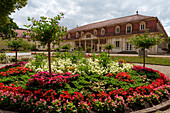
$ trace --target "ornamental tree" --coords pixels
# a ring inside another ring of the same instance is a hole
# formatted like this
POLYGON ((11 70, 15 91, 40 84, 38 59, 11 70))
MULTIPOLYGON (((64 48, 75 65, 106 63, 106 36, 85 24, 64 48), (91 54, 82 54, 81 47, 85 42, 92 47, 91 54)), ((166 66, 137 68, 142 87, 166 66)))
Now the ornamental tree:
POLYGON ((13 38, 9 41, 5 41, 5 44, 9 47, 15 51, 16 54, 15 61, 17 65, 17 54, 18 50, 25 49, 23 50, 28 50, 30 48, 30 44, 26 41, 23 41, 23 38, 13 38))
POLYGON ((107 44, 105 47, 106 51, 107 49, 109 54, 109 51, 113 49, 113 46, 111 44, 107 44))
POLYGON ((52 75, 51 72, 51 54, 50 56, 51 48, 51 44, 53 43, 54 45, 59 43, 59 42, 63 40, 63 36, 67 35, 66 34, 67 28, 63 26, 60 26, 59 23, 63 17, 64 15, 65 14, 61 13, 60 14, 56 16, 53 18, 48 18, 43 16, 39 17, 41 18, 39 21, 33 18, 28 17, 28 21, 32 22, 32 24, 28 25, 26 25, 24 26, 30 29, 26 32, 23 32, 27 35, 31 36, 31 38, 36 39, 34 40, 40 41, 42 45, 47 45, 48 47, 48 56, 49 68, 49 72, 50 76, 52 75))
POLYGON ((70 50, 71 46, 69 42, 68 44, 63 45, 62 48, 62 50, 63 48, 65 52, 70 50))
POLYGON ((156 45, 160 44, 160 43, 165 39, 161 37, 163 36, 162 34, 156 35, 152 34, 154 33, 150 33, 147 31, 143 34, 139 34, 135 35, 128 39, 130 40, 129 42, 137 48, 141 48, 143 51, 143 67, 145 67, 145 49, 148 49, 153 46, 156 45))

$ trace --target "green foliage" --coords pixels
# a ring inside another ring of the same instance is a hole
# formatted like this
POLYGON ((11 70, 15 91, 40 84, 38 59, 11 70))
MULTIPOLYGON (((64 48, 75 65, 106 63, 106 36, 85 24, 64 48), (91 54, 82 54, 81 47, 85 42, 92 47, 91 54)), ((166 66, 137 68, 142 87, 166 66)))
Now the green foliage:
POLYGON ((104 47, 107 51, 108 49, 108 54, 110 49, 111 51, 113 49, 113 45, 112 44, 108 44, 104 47))
POLYGON ((61 21, 61 20, 64 15, 62 12, 61 14, 56 16, 53 18, 49 18, 41 16, 41 20, 39 20, 39 21, 33 18, 28 17, 28 21, 32 22, 32 26, 31 24, 29 25, 23 25, 26 27, 31 29, 26 32, 28 33, 24 32, 26 35, 30 35, 33 39, 40 41, 43 45, 45 45, 49 43, 58 44, 60 40, 61 42, 63 38, 63 36, 67 35, 66 34, 67 28, 59 25, 59 21, 61 21))
POLYGON ((62 48, 63 49, 66 51, 69 51, 71 47, 70 43, 63 45, 62 48))
POLYGON ((2 26, 6 24, 8 21, 9 23, 9 16, 13 11, 14 13, 17 8, 18 10, 21 9, 21 8, 26 6, 27 2, 27 0, 1 0, 0 5, 0 16, 1 20, 0 21, 0 26, 2 26))
POLYGON ((107 67, 107 64, 110 62, 111 58, 110 60, 110 55, 105 53, 104 51, 103 53, 99 54, 98 59, 99 59, 99 63, 104 67, 107 67))
POLYGON ((1 63, 5 58, 6 60, 6 56, 5 53, 1 53, 0 55, 0 59, 1 63))
POLYGON ((40 67, 45 65, 45 62, 42 60, 44 59, 48 58, 47 57, 44 53, 42 54, 36 54, 35 58, 37 58, 32 62, 32 66, 33 65, 37 68, 39 67, 42 68, 40 67))
MULTIPOLYGON (((16 35, 16 31, 15 33, 14 29, 18 29, 18 27, 16 23, 12 21, 14 20, 11 18, 9 18, 9 24, 8 22, 5 26, 1 27, 0 28, 0 37, 9 38, 15 37, 16 35)), ((0 21, 1 21, 1 20, 0 19, 0 21)), ((1 25, 0 24, 0 26, 1 26, 1 25)))
POLYGON ((148 31, 143 34, 134 35, 133 37, 129 38, 131 44, 136 46, 138 48, 147 48, 148 49, 153 46, 156 45, 160 44, 164 39, 165 38, 161 38, 162 36, 162 34, 158 35, 154 35, 153 33, 149 33, 148 31))
POLYGON ((87 47, 86 50, 88 52, 90 52, 92 48, 91 47, 87 47))
POLYGON ((29 49, 30 48, 30 44, 26 41, 25 42, 22 38, 18 38, 14 39, 14 38, 10 40, 12 41, 5 41, 6 45, 12 49, 16 51, 17 50, 21 50, 22 48, 25 49, 29 49))

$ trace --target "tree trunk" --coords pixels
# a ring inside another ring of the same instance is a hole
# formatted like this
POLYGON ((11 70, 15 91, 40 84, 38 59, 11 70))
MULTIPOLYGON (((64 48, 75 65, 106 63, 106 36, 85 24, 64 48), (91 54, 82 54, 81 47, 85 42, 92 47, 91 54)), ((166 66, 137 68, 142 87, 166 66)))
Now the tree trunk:
POLYGON ((52 76, 51 69, 51 60, 50 47, 50 42, 48 42, 48 56, 49 68, 49 72, 50 76, 52 76))
POLYGON ((17 65, 17 48, 16 51, 16 57, 15 62, 17 65))
POLYGON ((145 47, 143 47, 143 68, 145 68, 145 47))

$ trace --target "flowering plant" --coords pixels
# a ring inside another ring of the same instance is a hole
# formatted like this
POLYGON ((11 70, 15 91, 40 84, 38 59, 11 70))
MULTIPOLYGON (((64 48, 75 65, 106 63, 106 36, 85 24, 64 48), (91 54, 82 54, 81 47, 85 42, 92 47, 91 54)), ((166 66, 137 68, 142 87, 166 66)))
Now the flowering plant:
POLYGON ((15 68, 10 68, 9 71, 4 72, 0 72, 0 76, 11 76, 23 74, 30 72, 32 72, 32 70, 28 68, 21 67, 17 67, 15 68))
POLYGON ((34 75, 30 75, 31 79, 29 79, 29 80, 26 85, 27 85, 28 88, 32 89, 33 87, 33 90, 36 85, 36 88, 40 88, 51 89, 51 88, 56 89, 60 89, 65 83, 69 83, 69 80, 71 80, 76 77, 80 75, 79 74, 73 75, 72 74, 68 72, 64 73, 60 73, 56 74, 53 73, 51 77, 49 74, 49 72, 38 72, 38 73, 34 75))

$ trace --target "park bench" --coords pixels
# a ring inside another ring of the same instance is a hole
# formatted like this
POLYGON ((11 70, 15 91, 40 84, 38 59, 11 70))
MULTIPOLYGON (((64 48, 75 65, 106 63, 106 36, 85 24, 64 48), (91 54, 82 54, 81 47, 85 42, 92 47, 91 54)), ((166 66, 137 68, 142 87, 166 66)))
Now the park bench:
MULTIPOLYGON (((8 56, 16 56, 16 53, 5 53, 6 57, 6 64, 8 60, 8 56)), ((17 56, 31 56, 31 53, 17 53, 17 56)))

